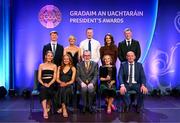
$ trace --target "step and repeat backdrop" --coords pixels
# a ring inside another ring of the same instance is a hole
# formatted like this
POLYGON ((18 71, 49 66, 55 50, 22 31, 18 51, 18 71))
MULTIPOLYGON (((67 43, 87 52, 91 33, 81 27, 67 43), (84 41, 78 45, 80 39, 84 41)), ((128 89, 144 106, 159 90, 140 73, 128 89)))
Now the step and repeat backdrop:
MULTIPOLYGON (((65 47, 68 46, 68 37, 73 34, 77 39, 76 43, 79 47, 79 43, 86 38, 85 32, 86 28, 90 27, 94 29, 94 38, 98 40, 103 47, 104 43, 104 36, 108 33, 112 34, 115 40, 116 46, 120 41, 124 40, 123 30, 128 27, 132 29, 133 34, 133 38, 140 42, 142 53, 139 62, 143 63, 143 64, 147 78, 147 84, 150 89, 159 88, 163 89, 176 87, 180 85, 180 78, 179 74, 180 64, 179 66, 180 60, 179 56, 180 50, 180 2, 177 0, 151 0, 147 1, 141 0, 67 0, 33 0, 27 1, 21 0, 17 0, 12 3, 13 12, 12 16, 13 54, 13 72, 14 88, 17 89, 33 88, 34 78, 34 71, 38 69, 38 65, 43 62, 42 59, 42 50, 44 45, 50 42, 49 32, 54 30, 58 32, 59 34, 58 42, 65 47)), ((116 65, 119 70, 120 64, 118 60, 116 65)))

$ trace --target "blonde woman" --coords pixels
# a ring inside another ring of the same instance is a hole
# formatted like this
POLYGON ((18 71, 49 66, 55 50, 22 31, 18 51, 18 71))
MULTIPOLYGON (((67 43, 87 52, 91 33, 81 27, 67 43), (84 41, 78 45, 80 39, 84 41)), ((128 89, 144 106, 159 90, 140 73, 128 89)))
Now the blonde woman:
POLYGON ((64 54, 68 54, 72 57, 73 63, 73 64, 76 68, 77 63, 81 61, 81 51, 79 47, 75 45, 76 39, 73 35, 70 35, 68 41, 69 39, 69 46, 65 47, 64 52, 64 54))
POLYGON ((101 83, 100 87, 102 94, 105 99, 105 101, 107 105, 107 113, 110 114, 112 110, 115 110, 115 106, 113 104, 114 98, 116 95, 116 67, 114 65, 110 65, 112 64, 112 59, 110 55, 104 55, 103 59, 104 65, 102 66, 100 66, 100 85, 101 83))

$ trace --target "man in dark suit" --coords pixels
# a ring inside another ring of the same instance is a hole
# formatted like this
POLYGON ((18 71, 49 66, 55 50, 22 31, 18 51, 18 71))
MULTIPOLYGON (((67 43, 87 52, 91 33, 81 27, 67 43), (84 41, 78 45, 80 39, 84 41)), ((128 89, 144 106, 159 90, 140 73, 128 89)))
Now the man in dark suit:
POLYGON ((118 44, 118 57, 121 62, 121 63, 125 61, 127 61, 126 56, 126 55, 128 51, 132 51, 134 52, 136 57, 135 61, 138 61, 141 55, 141 50, 139 42, 133 39, 132 38, 132 32, 130 28, 127 28, 124 30, 125 40, 123 41, 118 44))
POLYGON ((81 62, 77 64, 77 81, 79 84, 81 88, 81 93, 83 104, 83 113, 85 113, 87 109, 90 113, 94 112, 94 111, 93 107, 92 107, 95 94, 95 87, 97 83, 98 73, 98 64, 96 62, 92 61, 90 61, 91 57, 91 52, 87 50, 83 51, 83 59, 85 59, 81 62))
POLYGON ((126 109, 130 107, 130 97, 127 92, 130 90, 132 90, 136 91, 137 95, 137 105, 136 110, 139 114, 141 108, 143 104, 143 94, 147 94, 148 91, 146 87, 145 88, 146 80, 146 79, 142 64, 138 62, 135 62, 135 55, 133 51, 129 51, 128 53, 127 51, 127 59, 128 61, 121 64, 121 65, 118 76, 120 84, 120 94, 123 95, 123 100, 125 104, 126 109))
POLYGON ((54 62, 57 66, 57 67, 61 65, 62 58, 64 49, 63 46, 57 43, 58 35, 59 34, 55 31, 51 31, 50 34, 51 42, 45 45, 44 44, 43 51, 43 60, 44 62, 46 52, 49 50, 53 52, 54 56, 53 60, 54 62))

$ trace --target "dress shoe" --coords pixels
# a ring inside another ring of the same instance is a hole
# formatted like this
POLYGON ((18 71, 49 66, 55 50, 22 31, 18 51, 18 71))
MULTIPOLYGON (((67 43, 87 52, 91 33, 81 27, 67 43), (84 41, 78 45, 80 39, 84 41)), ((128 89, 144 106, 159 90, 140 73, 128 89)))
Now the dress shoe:
POLYGON ((82 112, 83 113, 87 112, 86 111, 86 107, 83 107, 82 112))
POLYGON ((111 108, 107 108, 107 114, 111 114, 111 108))
POLYGON ((56 112, 60 114, 61 112, 62 114, 62 108, 61 108, 56 112))
POLYGON ((129 112, 129 106, 125 106, 124 105, 122 113, 123 112, 129 112))
POLYGON ((137 106, 136 108, 136 112, 139 113, 141 112, 141 107, 137 106))
POLYGON ((89 107, 89 113, 92 113, 90 114, 94 113, 94 111, 93 107, 89 107))
POLYGON ((46 112, 43 113, 43 118, 46 119, 48 119, 48 113, 46 112))
POLYGON ((114 112, 116 109, 116 108, 113 103, 111 106, 111 108, 114 112))
POLYGON ((132 107, 131 103, 128 107, 128 108, 129 113, 132 109, 132 107))
POLYGON ((65 118, 69 117, 68 116, 67 110, 63 110, 63 117, 65 118))

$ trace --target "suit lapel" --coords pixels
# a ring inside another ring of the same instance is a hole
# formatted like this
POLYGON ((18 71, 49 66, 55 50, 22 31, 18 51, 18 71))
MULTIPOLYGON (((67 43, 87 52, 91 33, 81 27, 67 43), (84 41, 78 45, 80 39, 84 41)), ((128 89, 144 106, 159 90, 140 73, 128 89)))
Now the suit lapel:
POLYGON ((131 49, 134 51, 136 50, 134 48, 136 47, 136 43, 135 40, 132 39, 131 45, 130 48, 131 49))
POLYGON ((124 47, 128 48, 127 47, 126 41, 125 39, 123 43, 124 47))
POLYGON ((48 48, 48 49, 52 51, 51 44, 52 43, 49 43, 48 48))
POLYGON ((137 80, 138 75, 137 77, 138 71, 138 67, 136 61, 135 64, 134 70, 135 68, 134 72, 135 80, 136 82, 137 80))
POLYGON ((85 62, 83 60, 81 67, 82 65, 82 70, 86 72, 85 62))
POLYGON ((130 48, 132 48, 134 45, 134 40, 132 39, 130 48))
POLYGON ((126 43, 126 40, 123 41, 123 45, 124 49, 123 47, 125 53, 128 51, 128 47, 126 43))
POLYGON ((88 73, 89 70, 87 69, 84 61, 83 60, 82 66, 83 66, 82 70, 86 73, 88 73))

